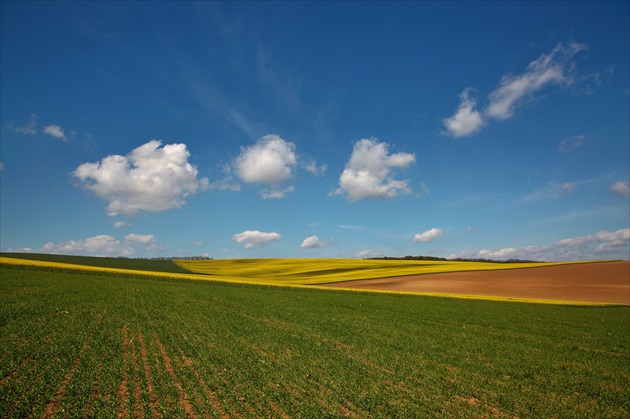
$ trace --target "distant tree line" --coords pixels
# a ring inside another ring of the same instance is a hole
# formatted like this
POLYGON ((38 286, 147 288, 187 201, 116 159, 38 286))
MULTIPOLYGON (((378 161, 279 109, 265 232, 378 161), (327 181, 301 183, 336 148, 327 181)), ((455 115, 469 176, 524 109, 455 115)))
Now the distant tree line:
POLYGON ((450 261, 473 262, 502 263, 535 263, 540 261, 516 259, 497 260, 478 258, 455 258, 449 259, 440 257, 430 256, 425 256, 421 255, 415 256, 408 255, 403 257, 376 257, 364 258, 371 260, 415 260, 438 261, 450 261))
POLYGON ((213 260, 213 258, 212 257, 204 256, 182 256, 160 257, 142 257, 132 258, 121 256, 117 257, 120 259, 129 259, 152 260, 163 260, 161 261, 170 260, 213 260))

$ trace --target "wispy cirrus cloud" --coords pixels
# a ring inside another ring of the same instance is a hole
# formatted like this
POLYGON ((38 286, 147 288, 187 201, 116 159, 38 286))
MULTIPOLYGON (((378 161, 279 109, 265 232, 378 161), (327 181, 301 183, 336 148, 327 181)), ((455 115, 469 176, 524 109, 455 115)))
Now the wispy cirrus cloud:
POLYGON ((578 148, 584 144, 586 140, 586 136, 582 134, 577 135, 570 137, 566 137, 559 143, 558 150, 559 151, 564 153, 568 153, 578 148))
POLYGON ((460 95, 460 104, 455 114, 451 117, 443 119, 443 124, 446 129, 445 133, 454 137, 462 137, 471 135, 479 131, 490 119, 499 120, 505 120, 513 117, 518 108, 537 99, 539 93, 550 86, 567 87, 588 78, 576 76, 576 67, 574 57, 588 48, 585 44, 575 43, 564 44, 559 43, 549 52, 543 54, 529 64, 522 73, 514 75, 504 75, 495 89, 488 96, 488 104, 482 113, 475 109, 477 102, 470 97, 470 88, 466 88, 460 95))
POLYGON ((30 114, 29 118, 25 124, 21 125, 17 125, 13 122, 9 122, 8 125, 9 128, 14 131, 20 133, 24 135, 34 135, 38 133, 38 116, 34 114, 30 114))

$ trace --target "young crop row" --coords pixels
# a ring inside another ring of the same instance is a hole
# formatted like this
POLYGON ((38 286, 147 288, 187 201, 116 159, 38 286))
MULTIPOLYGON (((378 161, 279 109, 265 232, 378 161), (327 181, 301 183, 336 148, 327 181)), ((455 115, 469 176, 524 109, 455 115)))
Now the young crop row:
POLYGON ((544 417, 626 417, 630 412, 630 345, 627 339, 628 307, 593 308, 473 301, 388 294, 330 291, 311 288, 264 287, 232 283, 162 280, 153 277, 21 269, 3 265, 0 301, 0 417, 348 417, 470 417, 493 416, 544 417))

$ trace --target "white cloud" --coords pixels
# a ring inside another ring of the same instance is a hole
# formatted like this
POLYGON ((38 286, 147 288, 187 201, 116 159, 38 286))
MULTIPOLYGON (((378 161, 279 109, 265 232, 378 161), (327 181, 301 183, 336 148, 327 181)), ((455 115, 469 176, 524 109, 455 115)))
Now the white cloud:
POLYGON ((429 230, 422 233, 416 234, 414 235, 413 240, 414 243, 421 243, 430 242, 443 235, 444 233, 442 229, 438 228, 433 228, 429 230))
POLYGON ((564 138, 560 143, 558 147, 558 151, 567 153, 572 151, 576 149, 582 145, 586 141, 586 136, 582 135, 578 135, 570 137, 564 138))
POLYGON ((266 245, 273 241, 278 240, 283 236, 279 234, 274 232, 262 232, 257 230, 253 231, 248 230, 234 235, 233 234, 232 240, 237 243, 244 244, 245 249, 252 249, 257 247, 266 245))
POLYGON ((384 253, 377 251, 373 251, 369 249, 365 249, 365 250, 360 251, 353 254, 354 257, 361 258, 365 258, 382 257, 384 253))
POLYGON ((610 190, 615 193, 621 196, 628 197, 630 196, 630 186, 628 181, 618 181, 611 185, 610 190))
POLYGON ((274 185, 282 183, 292 178, 297 162, 295 151, 295 145, 282 139, 278 135, 269 134, 258 140, 257 143, 249 147, 242 147, 240 155, 235 160, 235 166, 237 174, 245 183, 260 183, 274 185))
POLYGON ((113 227, 117 229, 120 228, 131 226, 132 224, 126 221, 117 221, 113 223, 113 227))
POLYGON ((105 212, 111 216, 130 215, 142 210, 157 212, 181 207, 185 202, 185 198, 191 194, 208 189, 208 178, 197 179, 198 169, 188 162, 189 153, 185 144, 172 144, 161 147, 161 141, 153 140, 133 150, 126 156, 110 155, 95 163, 83 163, 71 174, 81 182, 82 186, 109 202, 105 212))
POLYGON ((391 198, 400 193, 412 193, 406 180, 394 180, 391 176, 392 169, 405 168, 415 162, 415 155, 408 153, 389 154, 388 143, 378 142, 378 139, 371 139, 362 139, 355 143, 351 157, 339 179, 339 188, 332 194, 339 195, 345 195, 349 201, 355 201, 372 198, 391 198))
POLYGON ((303 166, 305 170, 313 174, 318 175, 324 175, 327 170, 327 164, 323 164, 319 167, 315 161, 310 161, 305 165, 303 166))
POLYGON ((4 163, 2 162, 0 162, 0 171, 3 171, 4 169, 4 163))
POLYGON ((153 234, 138 234, 132 233, 125 236, 125 243, 138 243, 142 244, 146 246, 147 250, 160 250, 162 249, 157 242, 153 234))
POLYGON ((476 100, 469 97, 470 89, 465 89, 460 96, 460 104, 456 113, 452 117, 444 119, 443 123, 447 130, 447 134, 457 137, 467 136, 477 132, 485 125, 480 112, 474 109, 476 106, 476 100))
POLYGON ((10 128, 22 134, 27 135, 33 135, 37 133, 37 121, 38 117, 34 114, 31 114, 28 120, 25 125, 21 126, 16 126, 11 122, 8 124, 10 128))
MULTIPOLYGON (((573 60, 576 54, 586 50, 586 44, 572 43, 565 45, 560 43, 548 53, 543 54, 529 64, 523 73, 515 75, 504 75, 497 86, 488 96, 489 104, 482 113, 476 110, 477 101, 470 97, 470 88, 465 89, 460 95, 460 104, 456 113, 452 117, 444 119, 443 123, 446 128, 446 134, 456 137, 461 137, 471 135, 479 131, 487 122, 488 118, 503 120, 511 118, 514 114, 517 108, 535 99, 537 94, 549 86, 559 86, 563 87, 582 84, 586 83, 593 78, 598 79, 598 74, 585 77, 580 77, 575 74, 575 64, 573 60)), ((571 140, 567 141, 563 147, 568 147, 572 144, 579 146, 580 136, 576 136, 571 140)))
POLYGON ((306 249, 315 248, 322 248, 327 246, 327 244, 321 241, 320 240, 316 235, 308 237, 307 238, 303 240, 302 245, 301 243, 300 248, 306 249))
POLYGON ((563 239, 553 244, 503 248, 495 251, 491 250, 482 250, 475 253, 468 253, 464 252, 458 255, 453 255, 449 257, 468 257, 503 260, 508 259, 514 259, 548 261, 615 259, 628 259, 629 255, 630 229, 625 228, 613 232, 607 231, 601 231, 595 234, 563 239))
POLYGON ((573 192, 575 184, 574 182, 563 182, 562 185, 562 192, 565 194, 569 194, 573 192))
POLYGON ((237 191, 241 191, 241 185, 233 181, 232 170, 230 165, 227 164, 223 166, 223 171, 225 175, 223 179, 210 183, 208 187, 210 189, 226 190, 237 191))
POLYGON ((99 235, 83 239, 75 240, 59 243, 48 242, 42 247, 40 251, 45 253, 82 255, 80 254, 111 256, 130 256, 144 250, 153 251, 162 250, 154 236, 150 234, 146 235, 133 233, 127 235, 123 243, 119 240, 109 235, 99 235))
POLYGON ((566 46, 559 44, 548 54, 543 54, 538 58, 530 63, 524 73, 514 76, 504 76, 501 80, 498 87, 489 95, 490 103, 485 112, 490 117, 501 120, 507 119, 513 116, 516 107, 532 99, 535 93, 549 85, 571 85, 574 80, 574 65, 570 60, 578 53, 587 49, 584 44, 572 43, 566 46))
POLYGON ((561 184, 551 183, 546 186, 541 188, 522 198, 517 202, 522 203, 527 203, 534 202, 542 200, 556 200, 561 198, 572 193, 576 185, 576 182, 564 182, 561 184))
POLYGON ((86 239, 74 240, 62 243, 55 243, 49 242, 44 245, 41 250, 46 253, 61 254, 85 254, 110 255, 128 255, 132 253, 131 249, 127 249, 121 245, 120 241, 109 235, 97 235, 86 239))
POLYGON ((275 188, 262 190, 261 193, 262 198, 267 199, 278 199, 283 198, 287 195, 285 194, 291 193, 295 191, 295 188, 291 185, 286 188, 282 189, 275 188))
POLYGON ((57 125, 49 125, 44 128, 43 132, 56 138, 60 139, 64 141, 68 141, 65 134, 63 128, 57 125))
POLYGON ((348 225, 337 225, 338 228, 354 230, 366 229, 365 228, 364 226, 348 225))
POLYGON ((202 241, 194 241, 189 243, 189 246, 194 247, 200 247, 204 245, 205 243, 202 241))
POLYGON ((425 182, 420 182, 420 186, 421 190, 424 195, 429 195, 431 191, 430 190, 426 184, 425 182))

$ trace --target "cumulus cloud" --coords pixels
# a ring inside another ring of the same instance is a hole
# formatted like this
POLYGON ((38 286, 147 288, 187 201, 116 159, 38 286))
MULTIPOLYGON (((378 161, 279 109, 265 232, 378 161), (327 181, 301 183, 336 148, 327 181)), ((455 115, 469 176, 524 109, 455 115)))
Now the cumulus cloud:
POLYGON ((443 123, 446 128, 449 135, 456 137, 468 136, 477 132, 481 129, 484 123, 481 113, 475 109, 476 105, 476 100, 470 97, 470 89, 465 89, 460 95, 460 104, 456 113, 452 117, 444 119, 443 123))
POLYGON ((444 233, 442 229, 438 228, 433 228, 429 230, 422 233, 415 234, 413 238, 413 243, 423 243, 430 242, 443 235, 444 233))
POLYGON ((319 240, 318 236, 315 235, 313 236, 307 237, 307 238, 303 240, 302 245, 301 243, 300 248, 306 249, 315 248, 322 248, 327 246, 327 244, 319 240))
POLYGON ((252 249, 258 247, 268 245, 270 242, 281 239, 282 235, 274 232, 263 232, 255 230, 253 231, 249 230, 233 235, 232 240, 237 243, 244 245, 245 249, 252 249))
POLYGON ((582 135, 578 135, 570 137, 564 138, 560 143, 558 147, 558 151, 566 153, 570 152, 576 149, 582 145, 586 141, 586 136, 582 135))
POLYGON ((548 261, 592 260, 601 259, 627 259, 629 255, 630 229, 626 228, 611 232, 604 230, 594 234, 563 239, 553 244, 503 248, 498 250, 482 250, 475 253, 462 253, 458 255, 451 255, 451 257, 468 257, 503 260, 508 259, 514 259, 548 261))
POLYGON ((621 196, 628 197, 630 196, 630 186, 628 181, 618 181, 611 185, 610 190, 615 193, 621 196))
POLYGON ((126 226, 131 226, 132 224, 126 221, 117 221, 113 223, 113 227, 117 229, 119 228, 128 227, 126 226))
POLYGON ((258 140, 257 143, 249 147, 242 147, 240 155, 235 159, 235 167, 238 175, 245 183, 260 183, 274 185, 282 183, 292 178, 297 164, 297 160, 295 152, 295 145, 282 139, 278 135, 269 134, 258 140))
POLYGON ((161 248, 152 234, 138 234, 132 233, 125 236, 125 243, 138 243, 142 244, 146 246, 147 250, 161 250, 161 248))
POLYGON ((48 242, 41 248, 40 252, 57 254, 92 255, 123 256, 130 256, 135 254, 139 251, 150 251, 163 250, 153 235, 135 234, 127 234, 123 242, 109 235, 99 235, 83 239, 75 240, 59 243, 48 242))
POLYGON ((190 155, 185 144, 171 144, 161 147, 161 141, 153 140, 131 151, 127 156, 111 155, 104 158, 99 162, 82 164, 71 175, 80 181, 82 186, 109 202, 105 212, 110 216, 131 215, 143 210, 157 212, 180 207, 185 204, 185 198, 190 195, 208 189, 208 178, 197 179, 198 169, 187 161, 190 155))
POLYGON ((120 241, 109 235, 99 235, 88 238, 70 241, 62 243, 55 243, 49 242, 44 244, 42 251, 46 253, 61 254, 85 254, 112 255, 128 255, 131 253, 130 249, 126 249, 121 245, 120 241))
POLYGON ((549 52, 545 53, 530 63, 522 74, 503 76, 498 85, 488 96, 488 104, 483 113, 475 110, 476 101, 470 97, 470 88, 465 89, 460 95, 460 104, 456 113, 452 117, 444 119, 443 123, 446 128, 446 134, 456 137, 461 137, 471 135, 477 132, 487 123, 487 119, 505 120, 511 118, 515 113, 517 108, 535 99, 538 93, 550 86, 565 87, 589 79, 577 77, 575 73, 575 65, 573 58, 579 53, 586 50, 586 45, 578 43, 571 43, 567 45, 560 43, 549 52))
POLYGON ((194 241, 189 243, 189 246, 194 247, 200 247, 204 245, 205 243, 202 241, 194 241))
POLYGON ((67 139, 63 129, 58 125, 49 125, 44 128, 43 132, 56 138, 60 139, 64 141, 67 141, 67 139))
POLYGON ((345 195, 349 201, 355 201, 372 198, 391 198, 401 193, 410 194, 411 190, 406 180, 396 180, 391 177, 393 169, 409 167, 415 160, 415 155, 408 153, 389 154, 389 145, 375 138, 371 139, 361 139, 355 143, 351 157, 339 179, 339 188, 332 194, 339 195, 345 195))

